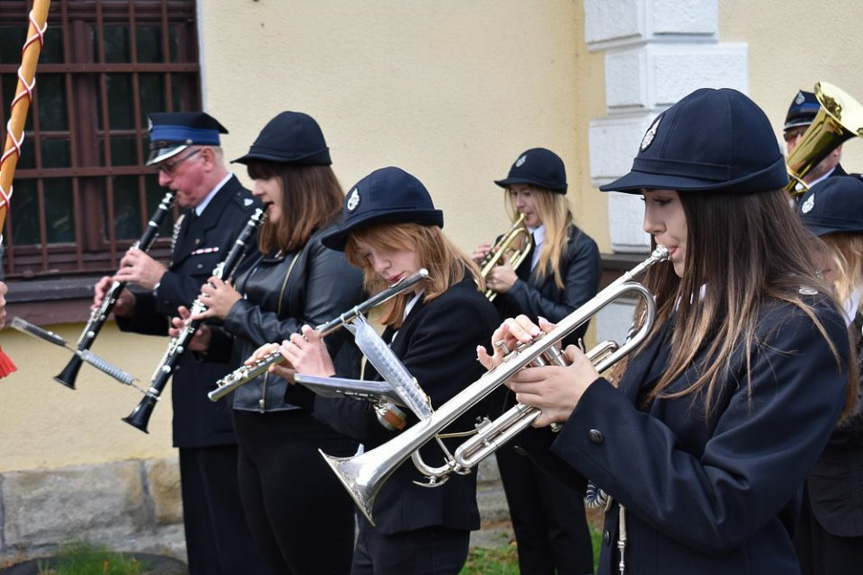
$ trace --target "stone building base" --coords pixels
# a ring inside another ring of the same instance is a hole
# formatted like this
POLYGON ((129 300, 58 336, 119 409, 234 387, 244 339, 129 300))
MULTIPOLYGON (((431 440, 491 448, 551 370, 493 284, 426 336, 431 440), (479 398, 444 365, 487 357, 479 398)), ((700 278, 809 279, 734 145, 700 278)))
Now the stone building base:
MULTIPOLYGON (((128 461, 53 469, 10 472, 0 475, 0 567, 51 554, 66 543, 85 541, 121 552, 158 554, 186 561, 186 553, 182 519, 179 468, 177 459, 129 460, 128 461)), ((478 498, 484 528, 472 535, 472 546, 495 547, 507 544, 512 538, 507 507, 495 461, 493 457, 480 466, 478 498)))

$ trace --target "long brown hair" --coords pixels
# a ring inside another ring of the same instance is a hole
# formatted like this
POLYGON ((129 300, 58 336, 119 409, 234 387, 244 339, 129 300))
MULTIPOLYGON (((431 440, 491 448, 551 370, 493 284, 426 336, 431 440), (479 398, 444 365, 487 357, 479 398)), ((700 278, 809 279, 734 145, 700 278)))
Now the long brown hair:
MULTIPOLYGON (((388 287, 385 281, 359 253, 358 241, 389 251, 414 251, 419 257, 420 264, 428 270, 429 274, 424 281, 424 298, 426 302, 434 300, 455 284, 463 280, 466 274, 470 274, 476 282, 479 290, 484 291, 484 284, 478 266, 445 236, 439 227, 408 223, 383 223, 353 231, 347 237, 345 252, 349 262, 363 270, 365 287, 368 293, 377 293, 388 287)), ((386 326, 401 327, 405 308, 413 293, 400 295, 383 304, 381 323, 386 326)))
POLYGON ((677 278, 670 263, 653 266, 646 275, 644 283, 657 297, 657 321, 653 335, 676 312, 669 365, 647 398, 648 403, 659 397, 670 398, 703 394, 705 399, 705 417, 710 418, 724 381, 731 371, 733 352, 742 348, 747 372, 752 369, 752 354, 759 344, 756 330, 759 314, 767 299, 779 300, 800 308, 812 319, 832 350, 839 370, 847 366, 852 372, 846 394, 846 411, 852 408, 857 389, 857 380, 853 360, 845 366, 843 359, 810 305, 801 296, 801 287, 813 288, 830 297, 839 310, 830 286, 816 276, 816 267, 807 232, 788 205, 787 195, 781 190, 744 194, 699 191, 678 193, 687 222, 687 245, 684 278, 677 278), (685 390, 669 392, 665 389, 684 373, 702 350, 707 353, 695 380, 685 390))
POLYGON ((306 243, 313 232, 327 226, 340 214, 344 193, 331 167, 318 165, 308 166, 253 160, 248 163, 248 175, 254 179, 267 179, 276 178, 281 182, 282 198, 282 216, 275 225, 266 220, 259 235, 259 245, 261 252, 266 254, 277 247, 283 252, 290 252, 298 250, 306 243))
MULTIPOLYGON (((531 192, 534 208, 545 226, 545 238, 540 251, 536 272, 539 277, 545 277, 549 272, 553 273, 555 283, 559 290, 565 289, 561 268, 561 256, 565 252, 568 241, 569 226, 573 223, 573 217, 566 196, 547 189, 531 186, 527 186, 531 192)), ((513 223, 517 221, 519 215, 512 200, 512 195, 507 187, 506 200, 507 210, 513 223)))

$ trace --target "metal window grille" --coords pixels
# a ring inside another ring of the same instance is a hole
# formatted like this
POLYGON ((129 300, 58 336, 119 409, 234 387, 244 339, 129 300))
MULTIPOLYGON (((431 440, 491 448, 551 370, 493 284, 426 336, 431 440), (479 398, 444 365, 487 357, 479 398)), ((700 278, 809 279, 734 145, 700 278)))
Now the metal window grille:
MULTIPOLYGON (((144 165, 148 153, 146 141, 148 113, 200 109, 200 70, 198 59, 195 0, 52 0, 43 50, 37 71, 35 95, 25 129, 26 137, 14 182, 14 194, 4 230, 6 250, 4 265, 7 279, 110 273, 115 270, 126 248, 140 236, 164 191, 159 188, 157 174, 144 165)), ((3 0, 0 4, 0 137, 5 141, 6 123, 17 83, 17 74, 31 0, 3 0)), ((157 257, 168 255, 171 222, 167 223, 152 252, 157 257)))

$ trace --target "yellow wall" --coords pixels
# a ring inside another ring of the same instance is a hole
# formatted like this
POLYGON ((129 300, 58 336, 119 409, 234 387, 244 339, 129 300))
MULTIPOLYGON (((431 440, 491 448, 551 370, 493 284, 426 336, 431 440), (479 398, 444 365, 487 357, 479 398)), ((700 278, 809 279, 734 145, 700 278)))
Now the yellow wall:
MULTIPOLYGON (((722 42, 744 41, 748 44, 750 95, 767 113, 779 136, 787 109, 799 89, 812 91, 816 82, 823 81, 836 85, 863 104, 863 76, 859 72, 860 62, 863 57, 859 25, 863 18, 863 4, 857 0, 839 0, 829 3, 777 0, 764 0, 757 2, 746 0, 720 0, 720 38, 722 42)), ((846 171, 863 172, 863 140, 856 138, 844 143, 842 164, 846 171)))
MULTIPOLYGON (((447 0, 432 2, 349 2, 330 0, 303 2, 244 1, 208 3, 204 16, 204 64, 207 87, 205 97, 209 110, 231 130, 228 156, 243 154, 266 122, 277 113, 287 109, 308 112, 319 121, 330 146, 335 170, 346 189, 370 171, 388 165, 402 166, 422 180, 445 215, 445 231, 467 251, 508 228, 501 191, 491 181, 503 177, 520 152, 540 145, 557 151, 565 160, 574 191, 587 185, 587 117, 603 114, 600 57, 588 55, 584 45, 581 1, 447 0)), ((585 221, 591 233, 604 234, 603 221, 585 221)), ((581 206, 576 192, 573 204, 581 206)))
MULTIPOLYGON (((140 401, 142 394, 87 365, 82 367, 74 391, 52 380, 66 365, 72 354, 59 347, 22 334, 7 327, 0 336, 3 349, 18 366, 18 370, 0 381, 0 436, 3 445, 0 472, 46 467, 50 468, 127 459, 164 457, 172 454, 170 426, 171 416, 170 395, 156 406, 149 426, 150 434, 145 434, 122 421, 140 401)), ((160 338, 120 333, 112 321, 103 329, 93 348, 93 352, 145 381, 137 383, 144 388, 168 343, 160 338)), ((69 342, 75 342, 81 329, 80 325, 63 325, 50 328, 69 342)))

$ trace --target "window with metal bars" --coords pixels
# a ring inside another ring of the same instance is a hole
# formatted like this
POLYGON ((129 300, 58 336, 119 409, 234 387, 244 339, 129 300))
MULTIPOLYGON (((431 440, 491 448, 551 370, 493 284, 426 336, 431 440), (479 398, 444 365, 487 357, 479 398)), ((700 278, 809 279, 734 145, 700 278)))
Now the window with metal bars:
MULTIPOLYGON (((200 89, 195 0, 53 0, 36 77, 36 87, 25 130, 25 139, 14 180, 14 193, 4 229, 6 250, 4 264, 7 279, 63 277, 112 273, 127 247, 143 233, 148 217, 164 194, 154 170, 146 167, 148 113, 200 109, 200 89)), ((5 141, 6 122, 17 85, 17 73, 27 29, 31 0, 3 0, 0 4, 0 124, 0 141, 5 141)), ((169 220, 151 252, 158 257, 168 255, 171 224, 169 220)))

